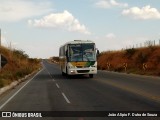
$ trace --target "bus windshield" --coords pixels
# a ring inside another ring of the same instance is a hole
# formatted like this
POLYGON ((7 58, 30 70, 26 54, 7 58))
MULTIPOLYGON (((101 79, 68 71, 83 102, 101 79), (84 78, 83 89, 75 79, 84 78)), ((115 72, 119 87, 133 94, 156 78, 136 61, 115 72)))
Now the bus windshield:
POLYGON ((96 44, 91 44, 87 43, 85 44, 70 44, 69 47, 69 61, 73 62, 76 61, 96 61, 95 45, 96 44))

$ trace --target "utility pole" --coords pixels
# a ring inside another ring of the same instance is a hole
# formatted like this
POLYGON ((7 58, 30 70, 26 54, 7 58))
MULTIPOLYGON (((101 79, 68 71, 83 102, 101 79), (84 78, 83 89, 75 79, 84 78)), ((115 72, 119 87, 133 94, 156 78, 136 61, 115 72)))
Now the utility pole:
POLYGON ((1 28, 0 30, 0 48, 1 46, 1 28))
POLYGON ((0 53, 0 71, 2 67, 2 62, 1 55, 0 53))
MULTIPOLYGON (((1 48, 1 28, 0 30, 0 50, 1 48)), ((2 67, 1 64, 1 52, 0 54, 0 71, 2 67)))
POLYGON ((0 71, 2 67, 1 64, 1 53, 0 55, 0 71))

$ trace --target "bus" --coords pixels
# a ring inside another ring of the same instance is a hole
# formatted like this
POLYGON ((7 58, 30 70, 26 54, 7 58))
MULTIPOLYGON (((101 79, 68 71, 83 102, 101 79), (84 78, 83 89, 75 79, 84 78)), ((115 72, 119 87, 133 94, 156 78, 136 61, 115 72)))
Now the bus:
POLYGON ((66 43, 59 48, 59 56, 60 70, 61 68, 62 75, 68 75, 66 76, 75 75, 83 75, 88 74, 90 78, 93 78, 94 74, 97 74, 97 53, 98 53, 94 42, 89 40, 75 40, 66 43))

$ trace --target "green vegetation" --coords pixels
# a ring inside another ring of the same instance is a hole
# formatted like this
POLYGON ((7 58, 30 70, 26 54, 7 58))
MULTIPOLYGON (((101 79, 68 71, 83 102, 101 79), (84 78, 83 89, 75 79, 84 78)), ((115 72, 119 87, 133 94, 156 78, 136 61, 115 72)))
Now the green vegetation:
POLYGON ((5 86, 9 84, 14 81, 24 77, 25 76, 40 68, 40 60, 36 59, 32 59, 28 57, 28 55, 23 52, 25 51, 19 50, 10 50, 4 47, 0 47, 0 54, 2 54, 6 58, 8 62, 0 71, 0 88, 5 86))
POLYGON ((148 46, 150 47, 140 48, 135 49, 135 48, 123 50, 121 51, 112 51, 102 52, 98 58, 98 68, 102 70, 116 71, 121 72, 133 73, 138 74, 153 75, 160 76, 160 46, 148 46))

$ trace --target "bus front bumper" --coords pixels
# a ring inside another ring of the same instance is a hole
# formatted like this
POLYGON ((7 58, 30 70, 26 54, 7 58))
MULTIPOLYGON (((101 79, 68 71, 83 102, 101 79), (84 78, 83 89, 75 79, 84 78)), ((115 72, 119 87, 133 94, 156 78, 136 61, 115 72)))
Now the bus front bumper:
POLYGON ((92 68, 88 69, 86 68, 84 69, 69 69, 68 72, 69 75, 75 75, 78 74, 76 75, 81 74, 97 74, 97 69, 96 68, 92 68))

